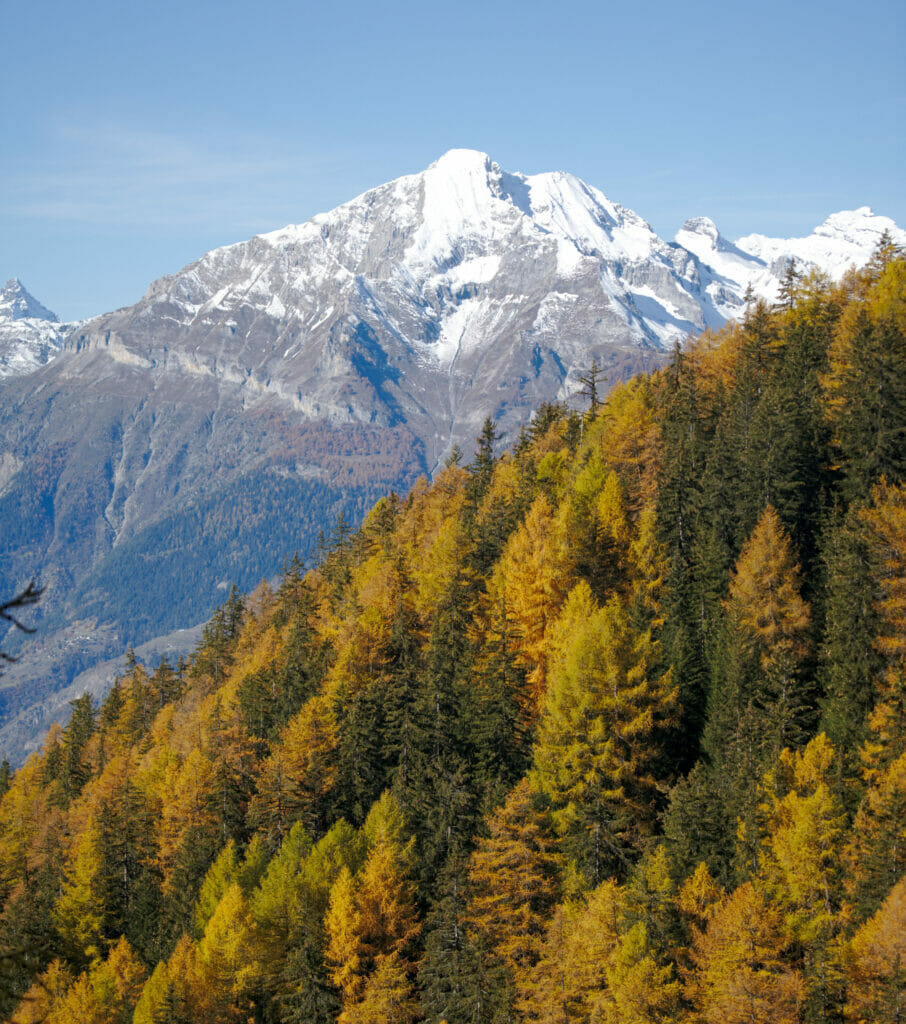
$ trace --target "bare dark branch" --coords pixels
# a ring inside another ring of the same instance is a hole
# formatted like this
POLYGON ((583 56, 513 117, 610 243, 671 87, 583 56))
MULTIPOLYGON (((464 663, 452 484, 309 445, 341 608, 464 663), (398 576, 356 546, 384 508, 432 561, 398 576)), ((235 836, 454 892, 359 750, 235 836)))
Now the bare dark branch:
POLYGON ((35 629, 26 626, 13 615, 12 611, 27 607, 36 603, 42 595, 44 588, 35 586, 35 581, 31 580, 21 592, 8 601, 0 604, 0 618, 11 623, 25 633, 34 633, 35 629))
MULTIPOLYGON (((35 628, 26 626, 17 616, 18 611, 35 604, 43 593, 44 587, 35 586, 35 581, 31 580, 24 589, 9 600, 0 604, 0 620, 7 622, 17 629, 27 634, 32 634, 36 632, 35 628)), ((0 650, 0 664, 5 663, 9 664, 17 661, 16 657, 0 650)))

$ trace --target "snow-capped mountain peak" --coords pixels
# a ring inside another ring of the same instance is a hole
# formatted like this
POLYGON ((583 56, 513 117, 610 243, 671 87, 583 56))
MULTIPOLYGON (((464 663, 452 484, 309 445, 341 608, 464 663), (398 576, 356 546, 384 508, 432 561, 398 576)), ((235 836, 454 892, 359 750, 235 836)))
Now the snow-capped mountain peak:
POLYGON ((6 282, 0 294, 0 320, 13 320, 34 319, 48 321, 54 323, 58 322, 58 317, 39 302, 27 291, 21 281, 17 278, 12 278, 6 282))
POLYGON ((868 205, 851 211, 840 211, 831 215, 820 225, 814 229, 813 235, 840 238, 852 242, 859 242, 869 246, 876 244, 877 239, 885 230, 895 235, 899 230, 892 219, 876 215, 868 205))
MULTIPOLYGON (((709 217, 686 220, 672 244, 661 239, 644 219, 575 176, 561 171, 529 175, 505 171, 484 152, 453 148, 424 170, 378 186, 313 219, 213 251, 176 274, 153 283, 141 303, 91 321, 86 337, 110 332, 122 357, 154 366, 159 359, 222 379, 265 381, 264 390, 285 394, 303 412, 343 419, 386 415, 368 399, 346 400, 345 383, 361 374, 360 355, 350 351, 367 335, 370 355, 395 387, 405 389, 389 417, 414 416, 403 367, 411 363, 445 378, 450 408, 438 412, 448 430, 470 398, 492 362, 505 366, 513 415, 540 389, 541 363, 561 379, 557 397, 568 397, 580 372, 605 352, 664 351, 688 336, 742 314, 747 287, 771 302, 789 258, 839 277, 851 264, 864 265, 885 227, 902 243, 906 234, 865 207, 832 215, 808 239, 772 239, 757 234, 730 243, 709 217), (515 369, 532 364, 534 378, 515 369), (171 329, 180 332, 164 345, 171 329)), ((382 380, 378 407, 387 403, 389 384, 382 380)))
POLYGON ((59 350, 65 326, 60 324, 56 315, 35 299, 26 289, 18 278, 10 278, 0 292, 0 378, 31 372, 54 357, 59 350))
POLYGON ((738 256, 747 257, 734 243, 723 236, 715 223, 710 217, 702 216, 685 220, 675 237, 675 241, 700 258, 707 262, 714 252, 730 253, 738 256))

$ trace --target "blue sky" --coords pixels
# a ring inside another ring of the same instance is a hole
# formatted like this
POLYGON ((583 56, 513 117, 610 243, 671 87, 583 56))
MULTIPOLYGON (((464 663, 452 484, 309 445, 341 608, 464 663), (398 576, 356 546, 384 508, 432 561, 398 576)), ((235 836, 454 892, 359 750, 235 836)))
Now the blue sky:
POLYGON ((642 215, 667 239, 687 217, 707 214, 728 238, 755 231, 784 236, 806 234, 832 211, 866 204, 906 225, 906 5, 900 0, 849 2, 582 2, 349 2, 342 4, 283 2, 55 2, 4 4, 4 56, 0 68, 0 279, 18 275, 37 298, 68 320, 136 302, 150 282, 215 247, 312 216, 394 176, 419 171, 452 146, 481 149, 510 171, 569 170, 642 215))

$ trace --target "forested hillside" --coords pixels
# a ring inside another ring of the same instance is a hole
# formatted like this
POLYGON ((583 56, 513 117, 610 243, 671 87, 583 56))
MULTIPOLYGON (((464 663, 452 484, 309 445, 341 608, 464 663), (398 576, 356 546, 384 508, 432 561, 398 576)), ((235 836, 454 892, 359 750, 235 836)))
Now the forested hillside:
POLYGON ((21 770, 0 780, 1 1011, 18 1024, 77 1022, 416 1022, 689 1022, 903 1021, 906 995, 906 263, 887 245, 866 270, 835 285, 788 275, 779 307, 751 302, 742 323, 692 341, 662 372, 621 385, 600 405, 591 372, 587 415, 543 406, 511 452, 496 454, 494 425, 488 421, 471 458, 454 455, 434 481, 379 501, 357 534, 341 527, 318 568, 288 563, 278 586, 231 597, 212 619, 190 663, 131 666, 99 708, 86 697, 21 770))

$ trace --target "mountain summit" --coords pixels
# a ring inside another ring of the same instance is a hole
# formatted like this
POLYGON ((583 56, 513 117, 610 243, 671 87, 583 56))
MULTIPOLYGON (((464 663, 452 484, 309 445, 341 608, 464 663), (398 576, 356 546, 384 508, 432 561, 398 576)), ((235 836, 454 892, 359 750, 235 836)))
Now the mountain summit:
POLYGON ((8 280, 0 293, 0 320, 19 320, 29 318, 38 319, 53 322, 58 322, 57 316, 37 301, 25 288, 21 281, 17 277, 8 280))
POLYGON ((432 471, 455 442, 468 445, 489 413, 507 430, 515 429, 542 400, 569 398, 593 358, 619 376, 656 363, 673 342, 707 326, 718 326, 742 300, 712 275, 703 274, 690 252, 660 239, 644 220, 578 179, 561 173, 526 176, 505 172, 483 153, 454 149, 423 172, 388 183, 312 220, 213 251, 173 276, 156 281, 137 305, 85 322, 66 339, 70 364, 87 366, 92 351, 172 385, 202 378, 234 395, 245 409, 272 407, 308 421, 361 424, 382 429, 404 427, 419 440, 423 469, 432 471))
POLYGON ((28 292, 18 278, 11 278, 0 291, 0 378, 28 373, 52 359, 58 352, 64 331, 56 315, 41 304, 28 292))

